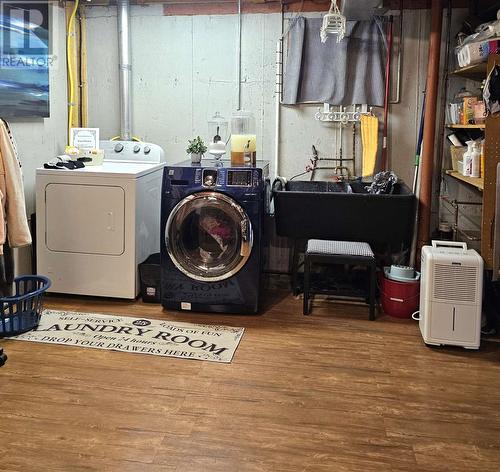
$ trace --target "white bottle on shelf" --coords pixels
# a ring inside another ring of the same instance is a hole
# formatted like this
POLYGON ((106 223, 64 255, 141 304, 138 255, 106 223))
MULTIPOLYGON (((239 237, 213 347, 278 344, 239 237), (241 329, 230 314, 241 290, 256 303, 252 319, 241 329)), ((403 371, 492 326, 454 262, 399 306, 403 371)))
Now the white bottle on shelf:
POLYGON ((474 141, 471 140, 466 142, 468 148, 463 157, 463 175, 469 178, 472 174, 472 157, 474 141))
POLYGON ((471 155, 471 172, 470 176, 475 178, 479 178, 480 176, 480 150, 477 142, 475 140, 474 142, 471 155))

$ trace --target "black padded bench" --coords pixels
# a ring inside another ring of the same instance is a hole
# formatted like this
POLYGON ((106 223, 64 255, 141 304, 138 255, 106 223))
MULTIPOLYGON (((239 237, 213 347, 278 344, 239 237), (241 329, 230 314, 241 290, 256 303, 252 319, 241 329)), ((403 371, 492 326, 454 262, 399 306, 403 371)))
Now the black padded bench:
POLYGON ((337 264, 358 265, 367 266, 369 273, 369 280, 366 300, 370 307, 369 314, 369 320, 375 320, 375 299, 376 277, 376 262, 373 251, 368 243, 362 242, 357 242, 311 239, 307 243, 305 254, 304 267, 304 288, 303 311, 304 315, 309 315, 311 310, 310 301, 310 296, 312 295, 310 279, 311 267, 314 264, 337 264))

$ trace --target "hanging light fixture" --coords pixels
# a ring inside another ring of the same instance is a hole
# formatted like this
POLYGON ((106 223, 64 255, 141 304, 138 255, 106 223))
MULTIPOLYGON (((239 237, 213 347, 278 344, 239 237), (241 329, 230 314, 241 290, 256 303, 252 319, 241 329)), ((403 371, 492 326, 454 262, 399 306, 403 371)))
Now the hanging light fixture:
POLYGON ((331 0, 331 5, 328 13, 323 17, 323 21, 320 33, 321 42, 325 43, 329 34, 332 34, 337 36, 336 40, 338 44, 344 37, 346 29, 346 17, 342 13, 344 9, 344 0, 331 0), (340 10, 337 2, 341 5, 340 10))

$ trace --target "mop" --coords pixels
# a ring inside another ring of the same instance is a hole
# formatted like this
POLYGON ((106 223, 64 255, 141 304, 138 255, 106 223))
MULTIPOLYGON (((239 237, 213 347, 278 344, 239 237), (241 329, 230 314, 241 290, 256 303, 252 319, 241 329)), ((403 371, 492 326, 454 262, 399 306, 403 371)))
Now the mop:
POLYGON ((424 91, 424 96, 422 106, 421 117, 420 122, 419 133, 417 141, 417 145, 415 157, 414 168, 414 175, 412 191, 416 194, 420 160, 423 137, 424 122, 425 108, 426 97, 424 91))
POLYGON ((362 159, 362 177, 364 178, 373 176, 375 169, 376 158, 378 149, 378 119, 376 116, 367 114, 360 117, 361 134, 363 154, 362 159))
MULTIPOLYGON (((423 146, 423 138, 424 122, 425 110, 426 96, 424 91, 424 96, 422 106, 419 134, 418 137, 415 158, 415 165, 413 185, 413 192, 418 200, 419 196, 420 182, 420 158, 422 154, 423 146)), ((418 203, 415 212, 415 217, 414 228, 411 245, 409 266, 415 267, 417 246, 417 228, 419 215, 418 214, 418 203)))

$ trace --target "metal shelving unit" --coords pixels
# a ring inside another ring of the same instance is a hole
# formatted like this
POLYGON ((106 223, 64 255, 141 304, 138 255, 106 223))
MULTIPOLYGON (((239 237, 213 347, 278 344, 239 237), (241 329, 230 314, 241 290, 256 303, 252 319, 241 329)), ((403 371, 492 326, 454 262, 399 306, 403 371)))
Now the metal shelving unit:
POLYGON ((450 73, 468 79, 472 80, 481 81, 486 78, 487 68, 487 62, 476 64, 455 70, 450 73))
POLYGON ((446 126, 447 128, 456 129, 480 129, 484 130, 486 125, 484 124, 447 124, 446 126))
MULTIPOLYGON (((481 232, 465 231, 456 224, 455 233, 466 241, 481 241, 481 254, 485 262, 486 269, 493 269, 494 222, 496 190, 496 168, 500 160, 500 120, 487 116, 485 124, 471 125, 445 125, 451 129, 472 129, 485 131, 485 158, 484 175, 479 178, 464 177, 456 171, 442 170, 443 175, 472 187, 481 194, 481 201, 476 204, 482 205, 481 232)), ((495 65, 500 63, 500 54, 489 55, 488 62, 477 64, 450 72, 450 75, 479 82, 485 79, 488 73, 495 65)), ((455 202, 456 205, 467 204, 471 202, 455 202)))
POLYGON ((445 173, 450 176, 456 179, 466 183, 474 187, 478 190, 482 192, 484 188, 484 182, 483 178, 477 178, 464 176, 457 171, 451 170, 445 170, 445 173))

